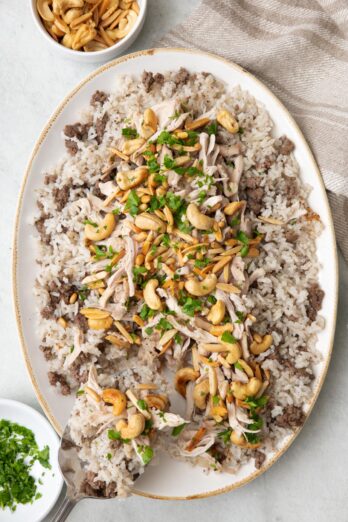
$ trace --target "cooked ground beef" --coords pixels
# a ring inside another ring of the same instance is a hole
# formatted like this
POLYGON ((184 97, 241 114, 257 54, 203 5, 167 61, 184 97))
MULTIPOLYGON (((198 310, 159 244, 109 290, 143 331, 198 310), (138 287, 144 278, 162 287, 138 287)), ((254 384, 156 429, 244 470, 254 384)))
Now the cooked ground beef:
POLYGON ((299 368, 295 367, 294 363, 292 360, 283 358, 279 355, 277 358, 278 362, 279 361, 283 368, 289 371, 291 375, 294 375, 304 380, 308 383, 313 380, 314 380, 314 376, 310 368, 299 368))
POLYGON ((75 156, 79 149, 78 146, 76 142, 70 139, 66 139, 65 142, 65 144, 66 148, 70 155, 75 156))
POLYGON ((48 286, 47 290, 49 291, 50 295, 51 302, 57 304, 63 299, 67 305, 71 296, 75 291, 75 287, 69 283, 65 283, 64 281, 59 281, 61 285, 57 285, 55 281, 51 281, 48 286), (52 293, 57 294, 59 295, 52 295, 52 293))
POLYGON ((57 386, 57 384, 60 384, 60 388, 62 395, 69 395, 71 392, 70 386, 68 384, 64 376, 55 372, 48 372, 48 377, 49 381, 52 386, 57 386))
POLYGON ((298 235, 295 231, 291 230, 289 230, 285 232, 285 236, 286 240, 290 243, 296 243, 297 240, 299 236, 298 235))
POLYGON ((55 357, 55 356, 52 352, 52 348, 47 346, 42 345, 41 344, 40 349, 43 353, 46 361, 47 360, 48 361, 54 359, 55 357))
POLYGON ((85 334, 88 330, 88 322, 86 318, 86 317, 79 313, 75 316, 74 322, 85 334))
POLYGON ((104 112, 104 115, 96 120, 95 128, 96 132, 96 140, 99 145, 102 142, 107 122, 108 122, 109 118, 108 114, 104 112))
POLYGON ((255 214, 259 214, 261 210, 262 206, 262 201, 264 194, 264 190, 262 187, 258 187, 254 189, 249 188, 246 190, 247 198, 247 202, 249 207, 255 214))
POLYGON ((287 176, 284 176, 285 182, 285 194, 290 202, 298 195, 299 191, 299 187, 296 178, 287 176))
POLYGON ((94 107, 95 107, 99 104, 102 105, 108 100, 109 96, 109 95, 102 91, 97 90, 92 96, 91 99, 90 104, 94 107))
POLYGON ((95 480, 97 474, 91 471, 86 472, 86 477, 81 486, 81 492, 86 494, 88 496, 93 496, 109 498, 113 498, 117 496, 116 489, 116 482, 111 482, 107 485, 105 481, 95 480))
POLYGON ((256 469, 260 469, 262 466, 266 459, 266 455, 262 451, 256 450, 253 452, 253 456, 255 460, 255 467, 256 469))
POLYGON ((275 421, 278 426, 289 429, 290 428, 295 428, 301 426, 304 422, 306 417, 304 413, 301 408, 292 405, 286 407, 283 414, 276 417, 275 421))
POLYGON ((258 169, 264 169, 268 170, 275 162, 277 157, 276 154, 270 154, 272 155, 265 156, 265 157, 264 161, 260 163, 259 161, 256 165, 257 170, 258 169))
POLYGON ((317 283, 313 283, 308 289, 308 301, 309 303, 307 307, 307 315, 309 319, 313 322, 317 316, 317 312, 321 309, 324 296, 324 292, 317 283))
POLYGON ((80 384, 86 382, 88 377, 88 371, 86 370, 81 371, 81 366, 83 365, 90 360, 90 354, 82 353, 81 353, 73 363, 70 368, 71 372, 73 376, 80 384))
POLYGON ((279 138, 277 145, 278 150, 279 154, 285 155, 289 155, 295 148, 295 146, 293 142, 288 138, 285 136, 283 136, 279 138))
POLYGON ((253 189, 258 188, 261 182, 261 178, 257 176, 252 176, 248 178, 245 181, 246 188, 251 189, 253 189))
POLYGON ((65 207, 69 199, 70 192, 72 187, 72 182, 70 181, 61 188, 54 187, 52 191, 52 195, 53 195, 57 210, 60 211, 65 207))
POLYGON ((177 86, 181 86, 186 84, 189 80, 190 76, 190 74, 187 70, 187 69, 181 67, 178 72, 175 76, 175 82, 177 86))
POLYGON ((76 138, 80 141, 86 140, 88 136, 88 132, 92 124, 89 123, 85 124, 79 122, 72 125, 66 125, 64 128, 64 134, 69 138, 76 138))
POLYGON ((164 77, 162 74, 158 73, 154 74, 150 72, 144 70, 142 76, 142 82, 144 86, 147 93, 150 92, 151 88, 154 84, 163 85, 164 81, 164 77))
POLYGON ((40 312, 42 317, 45 319, 50 319, 53 317, 55 309, 55 307, 52 302, 43 307, 40 312))
POLYGON ((42 241, 46 244, 49 245, 51 239, 51 235, 46 232, 45 221, 52 216, 48 214, 43 213, 35 222, 35 226, 39 233, 42 241))
POLYGON ((47 185, 51 184, 56 182, 58 176, 55 174, 46 174, 44 178, 44 184, 47 185))
MULTIPOLYGON (((103 199, 104 197, 104 196, 100 190, 99 186, 99 182, 97 182, 94 186, 92 192, 92 194, 99 198, 103 199)), ((105 182, 105 180, 102 181, 105 182)))
POLYGON ((61 448, 64 450, 68 450, 74 447, 76 447, 75 443, 71 441, 64 438, 61 441, 61 448))

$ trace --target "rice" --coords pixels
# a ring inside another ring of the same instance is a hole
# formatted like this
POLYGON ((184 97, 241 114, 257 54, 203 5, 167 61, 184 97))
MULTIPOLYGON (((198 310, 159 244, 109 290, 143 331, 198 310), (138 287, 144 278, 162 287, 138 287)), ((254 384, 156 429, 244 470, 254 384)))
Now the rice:
POLYGON ((261 450, 276 449, 287 434, 302 424, 305 417, 305 405, 312 395, 313 367, 321 358, 316 348, 317 334, 324 326, 324 319, 318 314, 323 296, 318 284, 318 266, 315 241, 322 227, 319 217, 307 206, 310 187, 303 184, 290 139, 273 136, 273 124, 265 108, 248 93, 237 86, 231 90, 209 73, 192 74, 180 69, 163 75, 144 73, 143 79, 126 76, 117 79, 114 91, 85 109, 78 124, 65 128, 64 135, 68 152, 51 172, 47 173, 38 195, 39 215, 37 219, 40 270, 35 291, 39 316, 38 326, 42 340, 41 348, 48 362, 50 382, 66 395, 81 387, 70 421, 72 439, 78 445, 89 474, 85 486, 106 496, 125 495, 148 462, 148 454, 165 449, 175 458, 212 470, 233 472, 252 458, 259 468, 267 457, 261 450), (175 256, 187 234, 206 245, 194 259, 187 256, 176 278, 169 274, 178 269, 178 260, 162 274, 162 259, 149 268, 137 269, 136 257, 141 251, 134 227, 143 201, 136 189, 111 197, 117 189, 114 179, 116 173, 145 166, 166 179, 163 193, 144 199, 143 205, 162 221, 165 200, 177 221, 160 239, 153 252, 162 247, 164 258, 169 247, 175 256), (239 293, 212 292, 212 296, 226 301, 226 322, 232 321, 233 341, 243 352, 234 362, 221 366, 218 353, 207 353, 203 343, 212 342, 212 335, 204 329, 214 300, 180 297, 184 284, 172 294, 170 290, 190 271, 192 276, 202 275, 209 262, 209 253, 230 239, 230 245, 239 247, 225 270, 217 273, 219 283, 232 283, 239 293), (145 109, 156 106, 159 131, 163 131, 182 117, 181 132, 185 121, 207 118, 204 127, 182 139, 200 143, 200 150, 188 152, 191 167, 178 168, 173 166, 186 151, 176 151, 168 132, 158 152, 166 147, 170 155, 161 159, 149 142, 147 156, 138 155, 128 162, 120 159, 112 150, 121 150, 127 140, 124 133, 141 134, 145 109), (133 390, 138 401, 150 401, 150 394, 165 397, 165 411, 147 404, 149 425, 140 435, 125 444, 115 427, 119 421, 129 422, 131 416, 139 414, 137 403, 129 403, 126 411, 114 417, 112 406, 104 401, 97 402, 83 390, 87 380, 93 378, 89 386, 102 397, 104 389, 133 390), (194 381, 186 385, 186 417, 169 410, 168 394, 174 398, 173 372, 192 365, 192 347, 199 356, 197 384, 207 379, 209 364, 217 380, 215 395, 210 397, 204 412, 194 407, 194 381), (221 239, 216 229, 203 231, 190 227, 185 214, 188 203, 198 206, 216 223, 221 222, 221 239), (247 396, 248 405, 232 393, 233 387, 251 381, 237 360, 247 361, 253 376, 262 383, 262 396, 247 396), (145 309, 141 286, 149 269, 158 279, 157 297, 162 303, 156 314, 145 309), (86 226, 97 228, 103 215, 113 211, 117 222, 114 231, 102 241, 85 241, 86 226), (93 329, 83 310, 105 309, 111 321, 106 329, 93 329), (238 121, 239 131, 233 134, 215 123, 221 110, 226 110, 238 121), (227 218, 222 210, 228 201, 242 201, 241 213, 227 218), (267 335, 271 336, 271 347, 259 354, 250 353, 250 348, 267 335), (128 343, 111 318, 127 326, 132 342, 128 343), (119 269, 120 281, 107 299, 110 281, 119 269), (88 275, 101 273, 89 287, 81 283, 88 275), (157 391, 140 390, 137 386, 146 383, 156 384, 157 391), (161 344, 161 335, 172 329, 172 340, 161 344), (121 258, 112 266, 113 257, 121 252, 121 258), (103 208, 103 201, 110 196, 110 204, 103 208), (149 210, 149 199, 158 206, 149 210), (198 326, 195 318, 200 317, 203 326, 198 326))

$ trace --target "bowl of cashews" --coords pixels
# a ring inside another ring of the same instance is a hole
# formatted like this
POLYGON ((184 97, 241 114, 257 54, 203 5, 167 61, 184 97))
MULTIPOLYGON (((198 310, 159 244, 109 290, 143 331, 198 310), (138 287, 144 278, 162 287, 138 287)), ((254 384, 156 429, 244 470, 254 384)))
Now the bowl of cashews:
POLYGON ((43 36, 57 51, 68 58, 89 63, 107 61, 124 52, 135 40, 141 31, 145 20, 147 8, 147 0, 32 0, 31 4, 32 12, 36 25, 43 36))

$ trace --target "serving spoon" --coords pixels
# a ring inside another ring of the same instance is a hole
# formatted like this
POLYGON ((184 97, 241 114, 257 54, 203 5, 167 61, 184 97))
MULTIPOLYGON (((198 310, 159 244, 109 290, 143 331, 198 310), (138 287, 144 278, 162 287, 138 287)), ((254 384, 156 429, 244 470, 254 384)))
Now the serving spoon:
POLYGON ((72 440, 70 432, 70 427, 68 422, 63 433, 58 454, 58 462, 67 487, 66 495, 63 502, 51 522, 64 522, 72 510, 79 501, 86 498, 104 500, 108 498, 102 497, 95 495, 91 495, 82 490, 82 485, 86 477, 86 473, 83 468, 83 465, 78 453, 78 448, 72 440))

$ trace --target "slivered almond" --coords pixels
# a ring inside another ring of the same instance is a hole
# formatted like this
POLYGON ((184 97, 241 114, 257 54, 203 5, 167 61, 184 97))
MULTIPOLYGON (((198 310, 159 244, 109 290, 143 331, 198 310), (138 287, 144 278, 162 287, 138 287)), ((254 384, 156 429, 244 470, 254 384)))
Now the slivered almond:
POLYGON ((140 390, 155 390, 159 387, 155 384, 151 383, 141 383, 137 385, 136 388, 140 390))
POLYGON ((116 346, 120 348, 129 348, 130 346, 130 344, 122 339, 121 339, 114 335, 110 334, 106 336, 105 335, 105 339, 115 346, 116 346))
POLYGON ((114 321, 114 323, 116 327, 119 331, 125 338, 130 344, 134 344, 134 341, 132 337, 120 321, 114 321))
POLYGON ((184 248, 181 252, 184 255, 198 248, 204 247, 205 246, 209 246, 209 243, 207 242, 203 242, 205 243, 197 243, 196 245, 192 245, 184 248))
POLYGON ((185 129, 188 130, 194 130, 205 126, 209 124, 211 120, 208 118, 202 118, 192 121, 187 121, 185 124, 185 129))
POLYGON ((220 365, 221 364, 217 361, 211 361, 206 357, 200 354, 198 354, 198 360, 202 363, 208 366, 219 367, 220 365))
POLYGON ((241 290, 237 287, 231 284, 221 283, 217 283, 216 288, 218 288, 218 289, 228 293, 234 293, 238 294, 241 293, 241 290))
POLYGON ((250 378, 254 376, 254 374, 253 370, 243 359, 239 359, 238 362, 245 372, 250 378))
POLYGON ((109 147, 110 152, 111 152, 125 161, 129 161, 129 157, 128 156, 117 149, 113 147, 109 147))
POLYGON ((173 329, 166 331, 161 338, 158 345, 163 346, 176 335, 178 331, 174 328, 173 329))
POLYGON ((230 249, 225 250, 224 252, 219 255, 222 257, 229 256, 237 254, 242 248, 241 244, 230 249))
POLYGON ((262 376, 260 366, 257 362, 255 365, 255 377, 261 381, 262 381, 262 376))
POLYGON ((226 360, 226 359, 219 354, 217 357, 217 359, 221 364, 223 366, 227 369, 230 369, 231 367, 231 366, 226 360))
POLYGON ((223 269, 232 259, 232 256, 224 256, 224 258, 217 262, 214 266, 212 270, 213 273, 216 273, 223 269))
POLYGON ((192 438, 188 445, 187 445, 185 449, 190 452, 191 451, 197 446, 204 436, 206 432, 206 428, 205 427, 201 427, 195 434, 192 438))
POLYGON ((199 241, 195 238, 194 238, 188 234, 187 234, 183 232, 178 229, 173 229, 173 234, 179 237, 188 243, 195 244, 199 243, 197 242, 199 241))
POLYGON ((84 308, 80 310, 80 313, 89 319, 105 319, 109 317, 111 313, 105 310, 94 308, 84 308))
POLYGON ((105 288, 105 284, 104 281, 100 280, 96 280, 98 281, 94 281, 87 284, 87 287, 90 289, 100 289, 105 288))
POLYGON ((233 238, 232 238, 225 240, 225 244, 229 246, 234 246, 238 244, 238 240, 233 238))
POLYGON ((119 193, 119 190, 116 190, 115 192, 111 194, 104 200, 102 205, 103 207, 107 207, 114 199, 116 199, 119 193))
POLYGON ((85 385, 84 390, 91 398, 97 402, 100 402, 102 399, 98 393, 95 390, 88 386, 86 386, 85 385))
POLYGON ((133 315, 132 319, 138 326, 143 327, 145 324, 144 320, 138 315, 136 314, 134 315, 133 315))
POLYGON ((285 222, 282 221, 275 218, 271 217, 258 216, 258 220, 265 223, 275 225, 285 225, 285 222))
POLYGON ((158 355, 158 357, 159 357, 165 353, 171 346, 173 342, 173 339, 170 339, 162 348, 158 355))
POLYGON ((223 273, 223 278, 225 283, 229 283, 230 277, 230 266, 231 265, 227 264, 224 266, 223 273))

